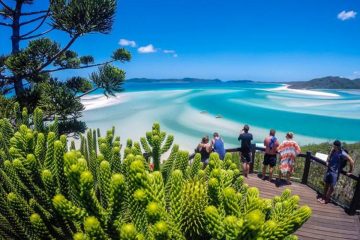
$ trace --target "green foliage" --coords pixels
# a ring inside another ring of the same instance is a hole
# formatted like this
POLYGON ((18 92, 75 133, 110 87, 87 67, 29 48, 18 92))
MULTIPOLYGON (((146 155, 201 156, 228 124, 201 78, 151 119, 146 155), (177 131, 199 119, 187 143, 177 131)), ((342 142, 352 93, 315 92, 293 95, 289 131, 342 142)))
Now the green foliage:
POLYGON ((115 50, 112 56, 113 59, 116 60, 123 62, 126 62, 131 60, 131 56, 129 52, 123 48, 122 48, 115 50))
POLYGON ((72 0, 52 0, 47 2, 42 10, 30 11, 35 7, 32 0, 20 1, 7 7, 0 11, 8 23, 14 34, 11 38, 11 54, 4 56, 0 56, 0 117, 7 117, 13 122, 19 118, 18 112, 12 111, 15 100, 20 104, 20 108, 27 107, 28 113, 24 112, 20 113, 22 124, 29 125, 26 120, 34 111, 36 107, 42 108, 42 120, 48 123, 52 122, 55 116, 59 116, 60 134, 81 133, 85 131, 85 124, 78 121, 84 108, 80 100, 81 97, 99 88, 103 88, 106 96, 111 95, 122 90, 121 86, 125 79, 125 72, 109 64, 116 62, 124 63, 131 60, 131 54, 123 48, 115 50, 108 60, 101 62, 96 62, 93 56, 89 55, 81 56, 71 48, 74 43, 87 34, 96 33, 109 34, 113 26, 117 4, 117 0, 86 0, 82 1, 72 0), (71 76, 67 79, 57 79, 53 73, 70 69, 77 69, 92 68, 100 66, 99 70, 92 73, 90 79, 77 76, 71 76), (66 44, 62 45, 58 42, 44 36, 54 29, 66 34, 69 38, 66 44), (7 99, 5 95, 15 89, 15 97, 7 99), (46 25, 51 28, 47 31, 40 32, 46 25), (23 14, 24 9, 32 14, 23 14), (35 21, 40 24, 32 25, 35 21))
MULTIPOLYGON (((311 215, 311 209, 306 206, 299 207, 299 197, 287 190, 273 200, 260 198, 258 189, 247 186, 238 172, 231 169, 232 163, 221 163, 217 154, 211 154, 210 163, 204 171, 200 169, 199 155, 196 155, 192 165, 188 163, 189 154, 174 145, 170 155, 160 171, 151 172, 135 141, 127 141, 128 154, 121 157, 121 150, 120 138, 114 136, 115 129, 108 131, 101 138, 91 129, 86 135, 81 137, 80 150, 75 149, 74 145, 69 149, 65 147, 66 139, 51 132, 44 134, 23 125, 15 132, 7 120, 0 119, 0 132, 3 136, 1 148, 6 159, 0 169, 0 238, 23 239, 212 239, 295 239, 291 234, 301 227, 311 215), (4 152, 6 146, 10 150, 4 152)), ((158 154, 168 150, 173 140, 164 141, 166 134, 160 131, 160 126, 154 125, 154 134, 147 134, 149 140, 158 137, 162 141, 169 142, 161 147, 158 154)), ((230 156, 225 161, 232 161, 230 156)))
POLYGON ((67 116, 70 116, 74 118, 81 117, 80 113, 84 108, 80 101, 68 88, 65 83, 56 81, 47 81, 49 82, 39 84, 38 86, 41 92, 39 101, 38 106, 45 111, 48 115, 53 116, 57 115, 62 117, 66 119, 67 116))
POLYGON ((154 170, 156 171, 160 170, 160 160, 161 154, 165 153, 166 152, 170 149, 172 144, 173 144, 174 138, 171 134, 166 137, 166 132, 161 131, 159 123, 154 123, 152 127, 152 131, 146 133, 146 138, 144 137, 141 138, 140 141, 144 151, 149 155, 153 158, 152 159, 154 166, 154 170))
POLYGON ((72 0, 68 1, 60 0, 51 0, 51 8, 52 14, 53 26, 58 29, 68 33, 73 36, 96 32, 103 33, 109 33, 111 30, 113 22, 115 15, 116 5, 116 1, 112 0, 92 0, 80 1, 72 0))
POLYGON ((13 108, 14 110, 14 106, 15 102, 13 99, 9 98, 7 98, 1 94, 0 95, 0 118, 15 118, 13 108))
POLYGON ((98 88, 102 88, 103 89, 106 96, 110 95, 115 96, 115 93, 118 92, 122 91, 122 87, 121 86, 122 84, 125 80, 125 72, 113 66, 107 64, 99 68, 99 72, 93 72, 90 76, 90 78, 98 88))
POLYGON ((65 84, 66 84, 66 87, 76 94, 79 93, 84 93, 91 90, 93 87, 91 83, 85 78, 81 77, 73 77, 69 79, 68 79, 65 84))

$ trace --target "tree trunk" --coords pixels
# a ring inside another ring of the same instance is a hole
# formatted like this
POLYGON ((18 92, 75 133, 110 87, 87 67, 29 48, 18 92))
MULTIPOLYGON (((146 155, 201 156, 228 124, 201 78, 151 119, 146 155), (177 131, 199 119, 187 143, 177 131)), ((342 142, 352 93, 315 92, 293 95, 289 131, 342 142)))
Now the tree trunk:
POLYGON ((76 97, 79 98, 80 98, 86 95, 95 91, 99 89, 99 87, 96 87, 92 89, 83 93, 76 97))
MULTIPOLYGON (((12 44, 12 55, 17 54, 20 50, 20 37, 19 39, 20 33, 20 20, 22 5, 22 1, 16 1, 16 6, 14 12, 13 18, 12 33, 12 38, 11 36, 12 44)), ((15 75, 14 78, 14 87, 16 95, 19 98, 22 94, 24 91, 24 89, 21 77, 15 75)))

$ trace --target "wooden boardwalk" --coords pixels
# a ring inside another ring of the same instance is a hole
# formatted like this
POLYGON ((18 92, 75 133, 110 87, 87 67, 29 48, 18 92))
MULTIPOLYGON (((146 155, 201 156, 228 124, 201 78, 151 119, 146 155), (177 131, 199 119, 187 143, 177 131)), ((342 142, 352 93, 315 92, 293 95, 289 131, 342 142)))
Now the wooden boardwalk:
POLYGON ((319 203, 316 199, 317 195, 315 191, 305 185, 298 183, 291 184, 293 185, 276 187, 275 184, 268 181, 264 181, 258 178, 256 174, 252 174, 244 181, 250 186, 259 188, 262 197, 271 198, 276 195, 280 195, 285 188, 290 188, 293 194, 299 195, 301 199, 300 204, 302 205, 306 204, 312 208, 313 212, 312 217, 295 233, 300 239, 304 240, 317 239, 321 240, 350 239, 360 240, 360 225, 359 216, 350 216, 344 212, 342 208, 333 204, 328 204, 324 205, 319 203))

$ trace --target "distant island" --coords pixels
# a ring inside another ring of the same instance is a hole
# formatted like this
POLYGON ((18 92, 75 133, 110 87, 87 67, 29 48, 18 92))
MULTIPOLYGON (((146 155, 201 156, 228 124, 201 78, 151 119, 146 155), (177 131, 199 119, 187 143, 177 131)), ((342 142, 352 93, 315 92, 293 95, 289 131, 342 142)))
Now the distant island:
MULTIPOLYGON (((289 88, 296 89, 360 89, 360 78, 351 80, 351 79, 341 77, 333 76, 328 76, 326 77, 313 79, 308 81, 283 82, 260 82, 263 83, 281 83, 289 85, 289 88)), ((138 78, 132 78, 132 79, 125 80, 129 83, 143 83, 166 84, 172 83, 183 84, 195 83, 208 84, 220 84, 225 83, 230 84, 254 83, 257 81, 247 80, 230 80, 210 79, 190 78, 186 78, 178 79, 174 78, 162 79, 138 78)))
POLYGON ((307 81, 292 82, 288 82, 285 84, 289 84, 289 88, 298 89, 360 89, 360 79, 353 79, 353 80, 346 78, 334 76, 327 76, 329 77, 318 78, 307 81))
POLYGON ((140 78, 134 78, 126 80, 126 82, 131 83, 226 83, 239 83, 254 82, 250 80, 233 80, 225 81, 218 79, 206 79, 192 78, 172 79, 173 78, 165 79, 158 79, 140 78))

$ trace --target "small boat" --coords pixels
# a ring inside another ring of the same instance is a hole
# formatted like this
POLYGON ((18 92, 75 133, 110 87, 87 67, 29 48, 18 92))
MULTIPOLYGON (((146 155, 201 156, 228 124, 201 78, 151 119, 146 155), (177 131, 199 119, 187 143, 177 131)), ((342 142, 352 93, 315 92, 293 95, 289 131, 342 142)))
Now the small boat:
POLYGON ((199 112, 202 114, 207 114, 209 112, 205 110, 203 110, 199 112))
POLYGON ((222 118, 222 115, 218 114, 214 117, 217 118, 222 118))

